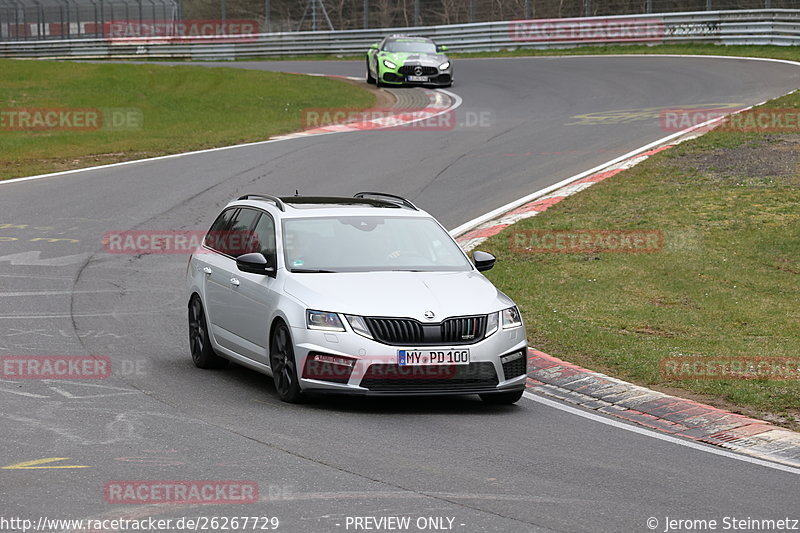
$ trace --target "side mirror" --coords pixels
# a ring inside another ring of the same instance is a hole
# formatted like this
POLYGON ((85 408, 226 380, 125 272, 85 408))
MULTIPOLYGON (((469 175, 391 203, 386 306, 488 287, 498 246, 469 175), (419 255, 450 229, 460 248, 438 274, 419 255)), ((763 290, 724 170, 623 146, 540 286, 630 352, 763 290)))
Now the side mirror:
POLYGON ((373 43, 370 47, 371 49, 378 50, 379 48, 379 43, 375 42, 377 43, 373 43))
POLYGON ((262 253, 247 253, 236 258, 236 266, 240 271, 259 275, 266 275, 271 277, 275 277, 276 271, 273 261, 268 260, 262 253))
POLYGON ((496 260, 495 256, 486 252, 480 251, 475 251, 473 254, 473 258, 476 268, 479 272, 483 272, 491 269, 495 265, 496 260))
POLYGON ((444 45, 438 45, 437 48, 439 52, 445 52, 449 50, 448 46, 444 45))

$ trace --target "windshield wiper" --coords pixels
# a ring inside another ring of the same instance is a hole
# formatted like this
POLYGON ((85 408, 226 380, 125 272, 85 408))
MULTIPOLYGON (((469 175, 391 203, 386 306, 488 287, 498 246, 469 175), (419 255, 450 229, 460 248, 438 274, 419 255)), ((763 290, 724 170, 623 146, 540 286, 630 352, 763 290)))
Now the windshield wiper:
POLYGON ((291 269, 292 274, 293 273, 336 273, 335 271, 318 269, 291 269))

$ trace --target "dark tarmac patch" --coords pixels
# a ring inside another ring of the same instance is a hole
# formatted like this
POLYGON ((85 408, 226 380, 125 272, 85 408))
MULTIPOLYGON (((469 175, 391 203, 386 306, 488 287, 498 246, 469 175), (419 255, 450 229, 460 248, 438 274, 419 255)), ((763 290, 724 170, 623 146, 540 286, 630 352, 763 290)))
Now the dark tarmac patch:
POLYGON ((722 147, 700 153, 687 153, 673 159, 671 163, 682 170, 703 174, 718 185, 734 185, 750 187, 768 187, 778 185, 800 186, 800 134, 785 134, 781 135, 767 135, 749 141, 738 147, 722 147))

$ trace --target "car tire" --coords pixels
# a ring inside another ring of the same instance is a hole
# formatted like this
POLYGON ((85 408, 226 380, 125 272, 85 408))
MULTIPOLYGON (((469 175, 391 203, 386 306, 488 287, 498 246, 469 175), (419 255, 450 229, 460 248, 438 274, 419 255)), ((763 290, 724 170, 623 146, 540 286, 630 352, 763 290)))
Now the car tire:
POLYGON ((369 59, 367 59, 366 64, 366 82, 369 84, 375 84, 376 80, 371 74, 369 66, 369 59))
POLYGON ((207 369, 211 369, 224 368, 228 366, 229 361, 215 353, 211 344, 203 304, 198 296, 194 296, 191 300, 188 309, 189 334, 190 350, 193 362, 198 368, 207 369))
POLYGON ((522 397, 524 390, 520 390, 518 391, 514 391, 497 393, 481 394, 478 396, 486 403, 492 405, 509 405, 517 402, 522 397))
POLYGON ((270 362, 276 391, 282 401, 289 403, 300 403, 303 398, 300 388, 296 362, 291 335, 288 326, 283 322, 279 322, 274 329, 270 343, 270 362))

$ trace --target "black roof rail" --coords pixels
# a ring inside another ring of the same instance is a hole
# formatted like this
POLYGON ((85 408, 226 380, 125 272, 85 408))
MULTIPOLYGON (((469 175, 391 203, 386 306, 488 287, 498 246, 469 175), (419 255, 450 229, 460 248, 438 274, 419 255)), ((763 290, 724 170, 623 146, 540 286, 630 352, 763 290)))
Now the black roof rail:
POLYGON ((386 199, 390 202, 404 206, 414 210, 419 210, 419 208, 411 202, 403 197, 387 193, 378 192, 374 192, 362 191, 364 192, 359 192, 354 195, 354 198, 366 198, 367 196, 371 196, 386 199))
POLYGON ((285 205, 283 201, 279 198, 275 196, 266 194, 246 194, 238 198, 238 200, 246 200, 250 198, 256 198, 268 200, 274 202, 277 208, 281 211, 285 211, 285 205))

